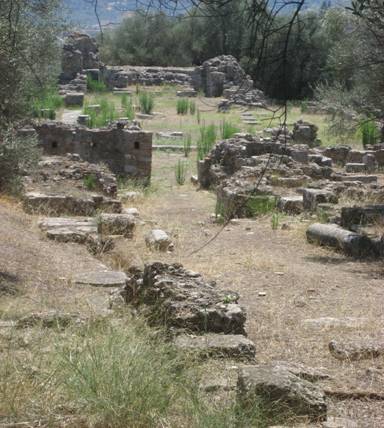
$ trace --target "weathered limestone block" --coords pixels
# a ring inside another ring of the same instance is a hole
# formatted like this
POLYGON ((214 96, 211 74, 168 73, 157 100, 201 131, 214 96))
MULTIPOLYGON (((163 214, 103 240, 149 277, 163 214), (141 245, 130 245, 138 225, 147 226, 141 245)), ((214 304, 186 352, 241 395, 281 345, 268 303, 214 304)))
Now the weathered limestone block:
POLYGON ((139 271, 132 274, 125 289, 125 298, 127 302, 135 305, 139 308, 143 305, 148 319, 151 324, 164 325, 169 328, 186 330, 190 332, 205 333, 245 334, 245 327, 246 315, 244 309, 238 305, 239 296, 235 292, 216 289, 214 283, 205 282, 201 275, 187 270, 177 264, 170 265, 158 262, 146 265, 143 274, 139 271))
POLYGON ((98 231, 102 236, 117 235, 121 235, 127 238, 132 238, 135 225, 135 218, 128 214, 106 214, 102 213, 98 218, 98 231))
POLYGON ((72 278, 73 283, 77 285, 88 285, 98 287, 124 287, 126 284, 128 279, 127 275, 123 272, 115 271, 106 271, 94 271, 77 274, 72 278))
POLYGON ((346 163, 345 168, 346 172, 349 173, 361 173, 366 171, 367 169, 366 164, 364 163, 346 163))
POLYGON ((384 150, 382 149, 374 152, 374 155, 377 163, 380 167, 384 165, 384 150))
POLYGON ((350 150, 348 153, 346 160, 346 163, 363 163, 363 157, 366 152, 364 151, 354 150, 350 150))
POLYGON ((146 244, 149 248, 160 251, 171 251, 174 249, 174 245, 171 239, 168 234, 164 231, 159 229, 153 229, 147 234, 145 238, 146 244))
POLYGON ((303 189, 303 205, 304 209, 312 211, 316 210, 318 203, 338 203, 338 197, 332 192, 327 190, 311 189, 303 189))
POLYGON ((353 207, 343 207, 341 211, 341 223, 343 227, 348 228, 354 225, 365 225, 370 224, 381 223, 384 219, 384 204, 379 204, 375 205, 370 205, 361 207, 357 206, 353 207))
POLYGON ((277 208, 281 211, 290 214, 298 214, 302 213, 304 208, 303 205, 303 197, 299 195, 297 196, 291 196, 281 197, 278 202, 277 208))
POLYGON ((210 357, 229 358, 245 360, 254 360, 256 350, 254 343, 243 335, 234 335, 230 334, 226 335, 220 334, 207 334, 201 336, 181 335, 176 337, 174 341, 176 347, 188 351, 195 351, 204 356, 210 357))
POLYGON ((330 158, 336 163, 344 165, 346 162, 348 155, 348 154, 351 150, 351 147, 346 145, 339 145, 337 146, 329 147, 324 150, 323 153, 324 156, 330 158))
POLYGON ((292 136, 294 142, 301 144, 306 144, 310 147, 314 147, 319 145, 319 140, 318 142, 317 137, 318 128, 317 126, 308 122, 302 120, 298 120, 294 125, 292 136))
POLYGON ((188 98, 191 97, 195 97, 197 96, 197 92, 195 89, 191 88, 187 88, 177 91, 177 97, 184 97, 188 98))
POLYGON ((329 344, 329 350, 332 356, 339 360, 345 360, 354 361, 359 360, 376 358, 380 356, 384 355, 384 341, 378 341, 370 340, 347 342, 339 342, 332 340, 329 344))
POLYGON ((282 412, 288 412, 293 413, 299 416, 305 415, 316 421, 326 418, 327 407, 324 393, 320 387, 306 380, 302 379, 283 366, 277 365, 270 365, 247 366, 240 369, 238 383, 238 390, 239 400, 246 405, 251 406, 254 399, 258 397, 272 404, 276 410, 280 408, 282 412))
POLYGON ((341 181, 349 182, 353 182, 370 183, 377 183, 378 179, 379 178, 375 175, 362 175, 358 176, 354 175, 355 176, 343 176, 341 177, 341 181))
POLYGON ((371 256, 375 254, 375 248, 371 240, 367 237, 347 230, 335 224, 325 224, 315 223, 308 227, 306 234, 309 242, 331 247, 342 251, 348 255, 355 257, 360 257, 371 256))
POLYGON ((64 97, 64 102, 65 106, 69 107, 78 106, 83 106, 84 98, 84 93, 78 92, 68 92, 64 97))

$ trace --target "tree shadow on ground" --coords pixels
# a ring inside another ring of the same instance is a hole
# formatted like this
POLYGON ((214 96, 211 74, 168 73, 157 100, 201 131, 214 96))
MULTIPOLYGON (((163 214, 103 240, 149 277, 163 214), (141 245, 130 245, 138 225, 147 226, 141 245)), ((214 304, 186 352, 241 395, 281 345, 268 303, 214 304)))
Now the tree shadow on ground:
POLYGON ((0 271, 0 296, 8 295, 13 296, 13 295, 17 295, 19 292, 18 284, 20 283, 19 279, 16 275, 6 272, 4 272, 0 271))

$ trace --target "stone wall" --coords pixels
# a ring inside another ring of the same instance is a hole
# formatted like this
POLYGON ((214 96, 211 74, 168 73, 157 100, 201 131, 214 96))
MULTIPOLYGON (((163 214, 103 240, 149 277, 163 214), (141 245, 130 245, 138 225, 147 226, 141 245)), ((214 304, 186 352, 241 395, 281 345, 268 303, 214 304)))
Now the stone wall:
POLYGON ((109 88, 125 88, 126 86, 138 84, 146 86, 166 84, 172 84, 189 85, 191 82, 191 76, 194 72, 194 68, 182 67, 155 67, 133 66, 108 66, 103 72, 104 78, 109 88))
POLYGON ((90 129, 83 127, 70 126, 57 122, 47 122, 36 126, 36 130, 38 134, 39 140, 45 154, 50 155, 64 155, 67 153, 78 153, 82 159, 92 163, 99 163, 103 162, 108 165, 112 172, 117 175, 137 177, 149 182, 151 174, 152 152, 152 133, 138 130, 111 128, 95 129, 90 129))

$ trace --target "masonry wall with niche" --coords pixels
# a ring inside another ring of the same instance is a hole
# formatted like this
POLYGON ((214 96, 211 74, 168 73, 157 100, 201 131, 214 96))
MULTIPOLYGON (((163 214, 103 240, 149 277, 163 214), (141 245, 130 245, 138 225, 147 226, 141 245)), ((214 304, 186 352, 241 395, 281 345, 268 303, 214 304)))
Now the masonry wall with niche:
POLYGON ((67 153, 76 153, 80 155, 83 160, 94 163, 98 163, 103 162, 108 165, 112 172, 120 176, 125 176, 137 178, 149 183, 151 175, 152 153, 152 133, 140 130, 120 129, 115 128, 91 129, 81 127, 71 126, 56 122, 47 122, 36 126, 39 142, 45 154, 50 155, 64 155, 67 153))

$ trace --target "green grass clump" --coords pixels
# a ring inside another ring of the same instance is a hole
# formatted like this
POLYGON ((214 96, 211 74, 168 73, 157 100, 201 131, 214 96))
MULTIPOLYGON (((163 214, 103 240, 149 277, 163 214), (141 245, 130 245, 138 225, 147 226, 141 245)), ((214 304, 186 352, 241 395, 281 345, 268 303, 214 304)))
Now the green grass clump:
POLYGON ((213 147, 216 141, 217 133, 216 126, 213 124, 207 126, 203 124, 200 128, 200 136, 197 142, 197 154, 198 160, 202 160, 209 153, 213 147))
POLYGON ((241 131, 240 128, 239 128, 230 122, 228 122, 225 120, 223 120, 220 125, 220 131, 222 139, 227 139, 231 138, 234 134, 238 133, 241 131))
POLYGON ((189 109, 189 100, 187 99, 178 99, 177 102, 176 108, 178 116, 179 115, 185 115, 188 113, 189 109))
POLYGON ((88 115, 89 117, 88 126, 91 128, 98 128, 107 126, 110 123, 117 119, 117 114, 114 102, 109 102, 107 99, 103 98, 95 101, 100 105, 99 111, 91 108, 90 108, 88 103, 85 103, 83 110, 83 114, 88 115))
POLYGON ((184 185, 186 180, 187 167, 188 167, 187 163, 186 161, 178 160, 178 161, 175 167, 175 173, 176 181, 178 185, 184 185))
POLYGON ((367 119, 362 122, 359 127, 359 130, 361 134, 362 143, 364 147, 368 145, 372 145, 376 144, 379 140, 379 132, 376 124, 374 120, 371 120, 367 119))
POLYGON ((247 217, 255 217, 273 212, 276 207, 276 200, 275 196, 263 195, 250 196, 246 203, 245 210, 247 217))
POLYGON ((189 102, 189 112, 192 116, 193 115, 196 113, 196 105, 195 101, 191 100, 189 102))
POLYGON ((87 174, 83 179, 83 183, 85 187, 89 190, 95 190, 97 186, 97 178, 95 174, 87 174))
POLYGON ((139 99, 140 109, 142 113, 147 114, 152 114, 152 113, 154 106, 154 99, 153 95, 147 92, 140 92, 139 95, 139 99))
POLYGON ((105 83, 100 79, 97 80, 93 79, 89 74, 87 77, 87 89, 91 92, 105 92, 107 91, 107 87, 105 83))
POLYGON ((135 116, 135 115, 132 99, 130 96, 129 98, 127 94, 124 94, 122 97, 121 102, 121 106, 124 112, 125 116, 126 117, 131 120, 133 120, 135 116))
POLYGON ((192 139, 191 134, 186 134, 188 135, 184 136, 183 143, 183 148, 184 156, 187 157, 188 157, 191 151, 192 141, 192 139))

